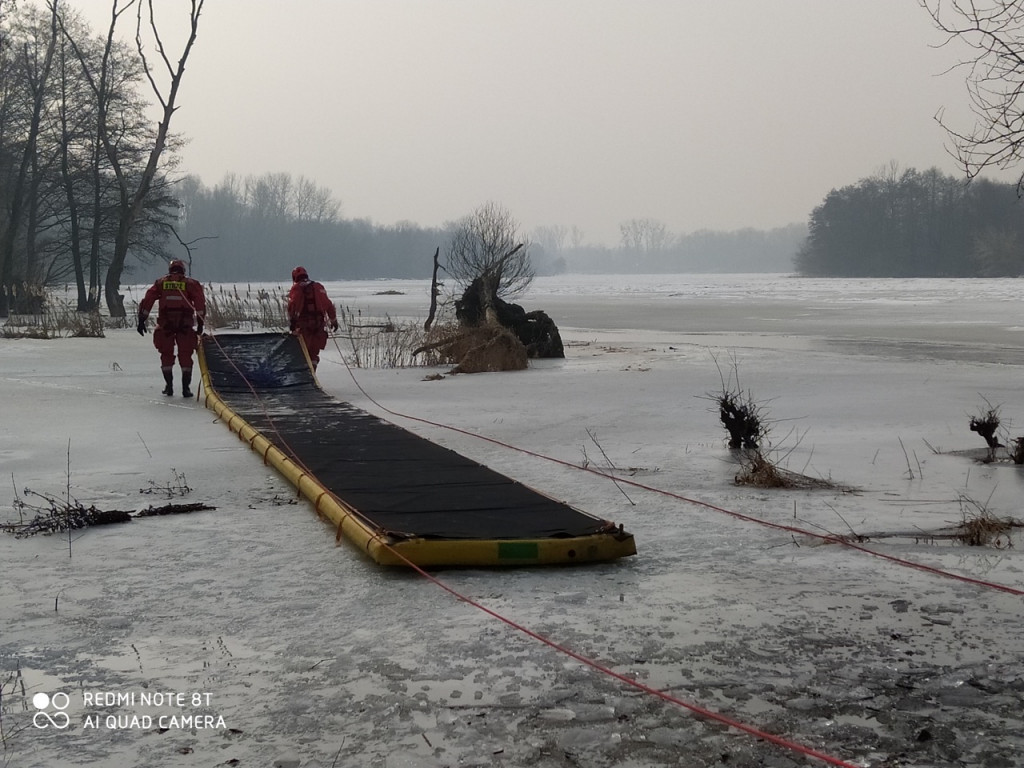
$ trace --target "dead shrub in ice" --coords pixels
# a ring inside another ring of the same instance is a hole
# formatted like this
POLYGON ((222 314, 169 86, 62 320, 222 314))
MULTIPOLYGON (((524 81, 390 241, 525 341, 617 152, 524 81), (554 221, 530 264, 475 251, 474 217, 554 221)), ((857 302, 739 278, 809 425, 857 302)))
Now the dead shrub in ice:
POLYGON ((344 306, 340 307, 339 320, 341 327, 335 337, 348 340, 350 352, 345 358, 353 368, 398 368, 441 364, 435 355, 418 356, 428 332, 423 331, 417 322, 409 319, 396 320, 388 315, 381 317, 371 317, 363 314, 361 310, 344 306))
POLYGON ((781 467, 779 461, 769 459, 761 449, 755 450, 744 450, 739 453, 740 470, 734 478, 736 484, 760 488, 801 489, 837 489, 853 493, 853 488, 846 487, 827 479, 813 477, 781 467))
POLYGON ((978 414, 970 418, 969 427, 971 431, 975 432, 985 440, 989 452, 988 461, 994 461, 996 457, 996 450, 1004 446, 997 437, 997 432, 1002 424, 999 412, 999 406, 992 406, 986 399, 985 403, 986 407, 980 410, 978 414))
POLYGON ((743 448, 756 450, 767 435, 768 429, 763 420, 761 409, 753 400, 749 394, 745 395, 737 391, 723 391, 717 395, 716 399, 719 409, 720 419, 728 434, 728 444, 731 449, 743 448))
MULTIPOLYGON (((771 446, 769 438, 771 426, 764 407, 756 401, 750 391, 744 391, 741 387, 737 360, 732 360, 728 376, 724 372, 714 357, 721 381, 721 391, 708 393, 703 397, 715 403, 720 420, 727 432, 729 448, 735 452, 741 469, 735 476, 735 484, 763 488, 787 488, 800 489, 841 487, 831 481, 812 477, 785 469, 781 465, 799 443, 799 435, 794 446, 781 454, 771 446)), ((796 434, 791 432, 789 438, 796 434)))
POLYGON ((789 475, 764 456, 760 450, 745 451, 740 460, 741 470, 735 477, 736 484, 764 488, 792 488, 797 486, 789 475))
MULTIPOLYGON (((70 494, 70 483, 62 496, 24 488, 25 500, 17 492, 13 506, 19 517, 17 522, 0 523, 0 530, 20 538, 41 534, 48 535, 78 530, 83 528, 129 522, 136 518, 212 510, 216 508, 202 503, 153 505, 141 510, 105 510, 97 508, 93 503, 87 506, 70 494), (39 503, 31 502, 27 498, 39 499, 39 503)), ((162 486, 150 481, 149 488, 140 489, 140 493, 165 493, 169 498, 191 492, 184 475, 172 469, 174 480, 162 486)))
POLYGON ((740 383, 738 362, 733 358, 728 375, 724 373, 717 357, 713 357, 720 376, 721 386, 719 391, 705 394, 704 398, 716 403, 720 420, 727 432, 729 449, 739 449, 758 450, 768 434, 769 429, 761 406, 755 401, 750 391, 744 392, 740 383))
POLYGON ((976 461, 987 464, 1010 461, 1016 465, 1024 465, 1024 436, 1010 437, 1009 423, 1001 417, 999 404, 994 406, 983 397, 984 405, 978 409, 978 412, 970 417, 969 428, 985 440, 986 446, 985 450, 977 449, 951 452, 971 457, 976 461))
POLYGON ((1024 528, 1024 521, 1010 517, 998 517, 986 505, 964 494, 960 494, 958 498, 961 515, 960 523, 933 529, 895 530, 855 533, 837 537, 838 539, 860 543, 878 539, 904 539, 918 543, 934 544, 941 541, 953 542, 973 547, 990 547, 998 549, 1008 549, 1013 547, 1012 537, 1014 530, 1024 528))
POLYGON ((1024 437, 1015 437, 1012 442, 1012 446, 1008 449, 1009 451, 1010 457, 1014 464, 1019 465, 1024 465, 1024 437))
POLYGON ((1012 548, 1012 540, 1010 536, 1014 528, 1024 527, 1024 523, 1009 517, 999 518, 989 510, 987 506, 969 497, 961 495, 960 499, 962 520, 956 527, 956 538, 968 546, 992 546, 998 548, 1012 548))

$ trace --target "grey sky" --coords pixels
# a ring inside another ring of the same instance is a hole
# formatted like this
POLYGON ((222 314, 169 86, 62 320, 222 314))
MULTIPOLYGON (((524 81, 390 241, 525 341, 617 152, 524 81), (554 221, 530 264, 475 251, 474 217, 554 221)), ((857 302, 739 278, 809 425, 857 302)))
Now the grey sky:
MULTIPOLYGON (((577 225, 589 242, 617 243, 620 221, 640 217, 657 218, 675 233, 702 229, 768 228, 805 220, 830 189, 855 182, 889 165, 959 171, 944 149, 946 135, 933 118, 940 108, 963 128, 971 123, 962 73, 940 74, 966 52, 959 46, 932 48, 943 39, 914 0, 264 0, 208 0, 172 127, 192 138, 183 155, 185 168, 212 186, 229 171, 244 175, 283 171, 310 178, 336 193, 346 217, 366 217, 384 225, 406 220, 432 226, 462 216, 489 199, 505 205, 528 231, 539 224, 577 225)), ((167 26, 173 24, 169 4, 160 7, 167 26)))

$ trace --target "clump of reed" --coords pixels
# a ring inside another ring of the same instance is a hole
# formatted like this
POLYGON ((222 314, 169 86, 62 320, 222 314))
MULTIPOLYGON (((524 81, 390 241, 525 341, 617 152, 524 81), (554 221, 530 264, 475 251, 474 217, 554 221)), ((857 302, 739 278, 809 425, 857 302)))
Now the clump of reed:
POLYGON ((962 519, 956 527, 956 539, 968 546, 980 546, 1000 548, 1012 548, 1013 544, 1011 536, 1014 529, 1024 526, 1021 521, 1008 517, 1000 518, 991 511, 987 505, 961 494, 960 501, 962 519))
POLYGON ((211 329, 266 330, 287 330, 289 324, 287 314, 287 292, 279 286, 271 289, 255 288, 248 284, 244 290, 235 285, 211 288, 206 291, 206 326, 211 329))
POLYGON ((385 368, 418 367, 441 365, 447 362, 443 354, 435 349, 421 355, 420 351, 427 339, 433 338, 444 331, 436 325, 426 332, 419 322, 411 319, 396 320, 387 315, 382 318, 366 316, 358 309, 342 305, 338 316, 340 328, 337 336, 347 341, 346 357, 349 364, 356 368, 385 368))
POLYGON ((7 338, 25 338, 48 339, 67 337, 80 337, 103 338, 105 327, 116 325, 109 317, 104 317, 97 307, 86 311, 78 311, 74 302, 51 292, 44 292, 28 305, 31 311, 26 313, 11 313, 0 329, 0 336, 7 338))
MULTIPOLYGON (((424 346, 455 331, 457 324, 440 319, 430 330, 424 330, 421 321, 412 318, 400 319, 364 315, 361 309, 341 306, 338 317, 340 326, 337 337, 343 341, 346 361, 356 368, 426 367, 455 363, 443 349, 421 350, 424 346)), ((130 286, 125 286, 126 318, 111 318, 98 307, 84 313, 77 311, 69 289, 45 291, 32 306, 37 311, 27 314, 11 315, 0 329, 0 337, 12 338, 103 337, 105 329, 134 327, 140 299, 130 286)), ((289 327, 287 310, 288 290, 280 286, 268 288, 249 285, 205 285, 206 311, 205 326, 207 330, 287 331, 289 327)))

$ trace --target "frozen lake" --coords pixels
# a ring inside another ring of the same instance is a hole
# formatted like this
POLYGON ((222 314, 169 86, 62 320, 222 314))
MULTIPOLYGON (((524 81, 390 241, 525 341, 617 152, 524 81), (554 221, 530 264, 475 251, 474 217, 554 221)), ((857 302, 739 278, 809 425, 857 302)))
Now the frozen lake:
MULTIPOLYGON (((0 340, 0 400, 4 405, 0 459, 15 488, 64 494, 108 508, 135 508, 154 500, 139 491, 183 473, 192 489, 184 500, 212 504, 217 510, 92 529, 67 537, 1 538, 0 675, 4 768, 238 765, 327 768, 773 766, 822 765, 821 753, 835 764, 880 768, 1017 767, 1024 752, 1024 561, 1020 536, 983 548, 930 540, 928 533, 960 521, 980 504, 1001 516, 1021 517, 1022 469, 1009 463, 979 464, 960 452, 983 444, 967 423, 985 399, 1023 425, 1024 280, 805 280, 775 274, 540 277, 519 304, 549 313, 561 329, 568 357, 512 373, 450 376, 445 369, 348 370, 339 347, 328 347, 317 375, 327 391, 635 533, 638 556, 587 568, 446 571, 434 575, 448 590, 414 573, 385 571, 343 544, 283 482, 198 403, 163 398, 155 351, 132 330, 110 331, 104 339, 0 340), (788 468, 837 483, 821 490, 768 490, 736 485, 737 466, 709 395, 734 367, 774 422, 772 438, 788 468), (209 695, 196 713, 224 718, 223 728, 119 726, 116 718, 169 713, 137 703, 97 705, 85 692, 128 694, 155 690, 209 695), (39 729, 33 722, 35 693, 68 695, 67 730, 39 729), (813 537, 814 534, 920 532, 920 537, 874 538, 863 545, 883 558, 813 537), (783 747, 699 712, 704 711, 787 742, 783 747)), ((332 299, 366 314, 425 318, 429 293, 426 281, 328 282, 332 299)))
MULTIPOLYGON (((649 330, 691 337, 713 335, 705 343, 721 343, 728 336, 746 337, 743 343, 787 345, 804 338, 807 345, 843 345, 851 352, 937 356, 953 355, 965 359, 1024 362, 1019 350, 1024 332, 1024 280, 892 279, 822 279, 770 274, 742 275, 568 275, 537 278, 525 295, 514 300, 528 310, 540 309, 548 313, 560 328, 603 330, 649 330), (757 340, 764 336, 774 337, 771 341, 757 340)), ((338 303, 359 306, 371 314, 426 316, 429 300, 429 281, 391 281, 329 282, 330 293, 338 303), (399 291, 403 295, 374 295, 384 291, 399 291)))

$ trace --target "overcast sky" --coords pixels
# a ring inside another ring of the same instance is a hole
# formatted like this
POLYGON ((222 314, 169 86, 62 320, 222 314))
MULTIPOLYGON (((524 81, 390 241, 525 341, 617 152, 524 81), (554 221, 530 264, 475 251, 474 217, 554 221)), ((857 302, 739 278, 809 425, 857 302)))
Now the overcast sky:
MULTIPOLYGON (((941 74, 966 52, 959 46, 935 49, 943 39, 915 0, 237 0, 208 0, 172 127, 192 139, 183 156, 185 168, 211 186, 230 172, 242 175, 281 172, 302 175, 334 191, 345 217, 365 217, 383 225, 405 220, 432 226, 463 216, 488 200, 505 205, 528 232, 538 225, 578 225, 588 242, 618 243, 620 222, 641 216, 661 220, 674 234, 702 229, 768 228, 803 221, 831 189, 853 183, 895 162, 900 166, 959 173, 945 149, 946 135, 933 118, 940 109, 965 128, 971 121, 962 73, 941 74)), ((171 18, 169 2, 159 4, 166 28, 187 17, 171 18)), ((107 3, 86 0, 94 14, 107 3)))

